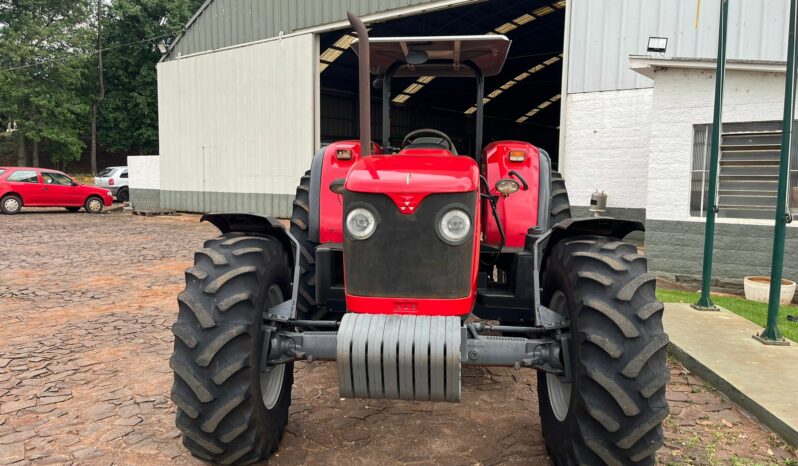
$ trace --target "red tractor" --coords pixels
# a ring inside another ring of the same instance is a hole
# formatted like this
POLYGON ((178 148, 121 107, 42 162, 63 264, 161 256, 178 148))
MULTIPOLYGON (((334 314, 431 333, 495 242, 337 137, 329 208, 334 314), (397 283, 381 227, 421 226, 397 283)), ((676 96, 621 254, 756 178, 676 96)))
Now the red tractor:
POLYGON ((511 42, 499 35, 369 39, 362 21, 350 14, 350 21, 358 34, 360 119, 360 140, 335 142, 319 150, 297 190, 290 230, 272 218, 246 214, 216 214, 203 216, 222 233, 195 254, 195 265, 186 271, 186 288, 180 295, 172 366, 175 375, 172 395, 184 444, 198 458, 224 464, 246 464, 268 457, 277 447, 286 424, 291 397, 294 361, 336 361, 341 397, 444 401, 460 401, 462 365, 501 366, 536 369, 543 435, 554 464, 653 464, 663 438, 662 422, 669 413, 664 390, 669 377, 664 354, 668 340, 662 325, 663 305, 655 299, 655 282, 637 248, 620 239, 644 227, 639 223, 608 218, 571 219, 564 181, 552 168, 547 152, 523 141, 497 141, 471 156, 460 155, 448 135, 430 128, 407 133, 400 148, 390 147, 391 80, 402 75, 476 79, 476 148, 482 145, 484 77, 500 73, 511 42), (383 110, 382 147, 370 139, 371 74, 381 77, 383 110))

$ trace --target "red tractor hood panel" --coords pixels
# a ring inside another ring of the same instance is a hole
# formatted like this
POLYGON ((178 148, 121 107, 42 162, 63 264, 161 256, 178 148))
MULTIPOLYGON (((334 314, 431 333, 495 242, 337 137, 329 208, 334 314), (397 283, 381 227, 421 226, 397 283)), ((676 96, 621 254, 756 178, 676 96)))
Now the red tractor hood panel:
POLYGON ((388 155, 374 155, 360 159, 352 167, 346 180, 345 189, 352 192, 425 195, 433 193, 445 193, 468 192, 477 190, 479 185, 479 171, 475 160, 465 156, 454 156, 444 150, 439 154, 412 155, 408 154, 388 155))

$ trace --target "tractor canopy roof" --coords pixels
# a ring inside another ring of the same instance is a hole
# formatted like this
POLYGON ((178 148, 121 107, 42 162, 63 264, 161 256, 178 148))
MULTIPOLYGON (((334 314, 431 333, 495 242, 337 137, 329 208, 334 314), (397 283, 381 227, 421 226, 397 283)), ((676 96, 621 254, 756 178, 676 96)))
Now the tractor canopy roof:
MULTIPOLYGON (((462 77, 473 77, 475 72, 467 66, 461 66, 462 63, 469 63, 479 68, 484 76, 493 76, 500 72, 505 62, 511 42, 506 36, 490 34, 478 36, 446 36, 369 38, 371 73, 382 76, 395 63, 403 64, 395 73, 396 77, 439 76, 462 77)), ((352 49, 357 53, 359 48, 353 45, 352 49)))

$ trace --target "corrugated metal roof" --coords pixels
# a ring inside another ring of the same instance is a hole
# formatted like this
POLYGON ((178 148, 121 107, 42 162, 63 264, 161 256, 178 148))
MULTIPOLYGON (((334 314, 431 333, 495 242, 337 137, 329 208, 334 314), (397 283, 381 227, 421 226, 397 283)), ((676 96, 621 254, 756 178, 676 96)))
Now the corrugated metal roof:
MULTIPOLYGON (((442 3, 438 0, 208 0, 188 23, 184 31, 172 45, 164 60, 170 60, 182 55, 198 53, 276 37, 281 33, 288 34, 304 29, 346 20, 346 12, 350 10, 361 16, 395 10, 416 5, 442 3)), ((463 0, 463 4, 476 0, 463 0)), ((456 3, 451 1, 445 3, 456 3)))
MULTIPOLYGON (((568 89, 570 93, 651 87, 653 82, 629 69, 629 56, 645 54, 649 36, 668 37, 666 57, 716 58, 720 1, 701 1, 699 10, 699 0, 568 0, 571 11, 570 37, 568 63, 568 89)), ((786 59, 789 0, 737 0, 730 2, 727 53, 728 59, 782 61, 786 59)))

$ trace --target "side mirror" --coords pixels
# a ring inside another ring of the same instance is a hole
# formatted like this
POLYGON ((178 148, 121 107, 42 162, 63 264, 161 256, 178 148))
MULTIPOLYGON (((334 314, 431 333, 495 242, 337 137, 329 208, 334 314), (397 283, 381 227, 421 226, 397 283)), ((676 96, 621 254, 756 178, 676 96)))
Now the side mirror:
POLYGON ((72 180, 71 185, 71 186, 75 187, 79 186, 79 183, 75 182, 77 181, 72 180))
POLYGON ((339 178, 334 180, 330 183, 329 188, 333 193, 340 194, 338 195, 343 194, 344 189, 345 179, 343 178, 339 178))
POLYGON ((494 188, 505 197, 516 192, 520 189, 519 183, 515 180, 507 178, 498 180, 494 188))

